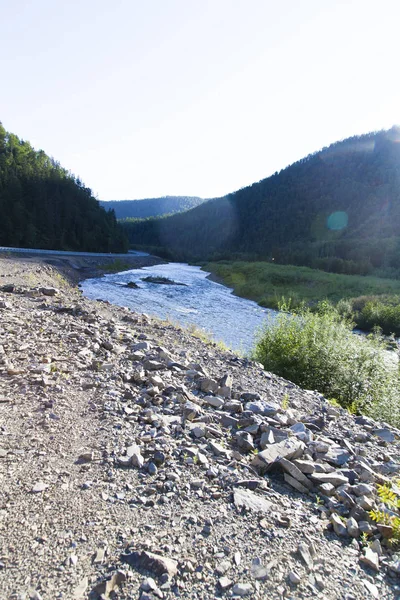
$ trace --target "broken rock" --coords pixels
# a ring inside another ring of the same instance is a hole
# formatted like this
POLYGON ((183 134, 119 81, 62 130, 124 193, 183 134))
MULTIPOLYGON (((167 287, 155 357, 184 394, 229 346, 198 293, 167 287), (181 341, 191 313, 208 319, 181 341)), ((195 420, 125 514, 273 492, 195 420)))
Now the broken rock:
POLYGON ((293 438, 289 438, 286 440, 272 444, 258 454, 252 461, 251 465, 256 468, 259 473, 262 474, 269 470, 273 465, 277 463, 283 458, 289 459, 294 458, 299 458, 303 453, 305 445, 302 441, 293 438))
POLYGON ((121 555, 121 560, 136 568, 145 569, 159 576, 167 573, 169 577, 173 577, 177 574, 178 568, 178 562, 172 559, 146 551, 134 552, 121 555))
POLYGON ((256 512, 260 512, 269 514, 273 506, 271 502, 262 497, 255 494, 249 490, 241 488, 239 488, 234 491, 234 504, 239 508, 245 508, 256 512))

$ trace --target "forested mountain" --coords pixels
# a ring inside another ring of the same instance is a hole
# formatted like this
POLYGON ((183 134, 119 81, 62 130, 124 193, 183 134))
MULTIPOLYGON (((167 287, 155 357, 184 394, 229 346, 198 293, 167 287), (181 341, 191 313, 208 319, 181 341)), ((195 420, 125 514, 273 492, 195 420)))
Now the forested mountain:
POLYGON ((137 200, 105 201, 100 201, 100 205, 106 209, 114 209, 117 219, 134 218, 144 218, 161 216, 167 214, 172 214, 186 211, 201 204, 204 200, 198 197, 178 196, 164 196, 166 197, 137 200))
POLYGON ((84 251, 125 252, 127 248, 127 241, 121 229, 118 225, 113 211, 108 212, 101 208, 89 189, 41 150, 37 151, 27 142, 6 131, 0 122, 0 245, 9 246, 84 251))
POLYGON ((375 132, 338 142, 295 163, 270 177, 222 198, 211 200, 187 212, 166 218, 128 224, 125 229, 132 244, 156 247, 167 256, 180 260, 229 259, 236 258, 273 260, 277 262, 299 264, 340 272, 368 273, 375 268, 400 270, 400 128, 395 127, 388 131, 375 132))

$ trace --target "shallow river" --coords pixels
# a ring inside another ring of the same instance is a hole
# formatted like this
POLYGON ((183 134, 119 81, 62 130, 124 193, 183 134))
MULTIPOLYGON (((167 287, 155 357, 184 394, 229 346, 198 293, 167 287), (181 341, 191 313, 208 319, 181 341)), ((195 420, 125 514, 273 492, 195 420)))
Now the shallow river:
POLYGON ((216 341, 222 341, 230 348, 246 353, 252 348, 256 332, 268 318, 274 318, 276 311, 259 307, 255 302, 234 296, 229 288, 207 279, 207 273, 196 267, 178 263, 170 263, 105 275, 101 278, 84 280, 81 285, 84 294, 89 298, 107 300, 114 304, 128 307, 134 311, 167 319, 184 326, 193 325, 205 331, 216 341), (150 275, 165 277, 184 285, 165 285, 146 282, 141 279, 150 275), (140 288, 132 289, 125 286, 132 281, 138 284, 140 288))

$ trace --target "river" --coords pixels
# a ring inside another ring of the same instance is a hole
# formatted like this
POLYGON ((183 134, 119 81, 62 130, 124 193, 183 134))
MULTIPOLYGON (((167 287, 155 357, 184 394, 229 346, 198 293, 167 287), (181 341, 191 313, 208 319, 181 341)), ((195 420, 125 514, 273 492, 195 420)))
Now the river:
POLYGON ((80 285, 85 296, 94 299, 106 300, 114 304, 127 307, 136 312, 156 316, 184 326, 193 325, 205 331, 214 341, 221 341, 230 348, 241 353, 248 353, 253 346, 256 333, 268 318, 273 319, 277 313, 273 310, 262 308, 252 301, 235 296, 230 289, 207 278, 208 273, 203 271, 198 267, 180 263, 168 263, 106 275, 100 278, 84 280, 80 285), (166 285, 146 282, 142 279, 149 276, 164 277, 184 285, 166 285), (132 288, 125 287, 128 282, 135 282, 140 287, 132 288))

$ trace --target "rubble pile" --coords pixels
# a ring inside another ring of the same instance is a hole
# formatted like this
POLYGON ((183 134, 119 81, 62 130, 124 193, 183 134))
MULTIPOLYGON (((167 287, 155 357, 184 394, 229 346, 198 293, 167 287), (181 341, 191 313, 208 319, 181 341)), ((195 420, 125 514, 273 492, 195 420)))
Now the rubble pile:
POLYGON ((378 494, 379 485, 393 485, 400 471, 400 432, 389 425, 350 414, 315 392, 304 390, 262 369, 261 365, 204 342, 169 324, 122 308, 83 299, 77 290, 47 285, 32 286, 10 273, 0 292, 0 600, 74 598, 152 599, 157 598, 319 598, 331 599, 392 598, 400 596, 400 558, 393 544, 392 512, 378 494), (389 515, 384 523, 371 519, 371 510, 389 515))

